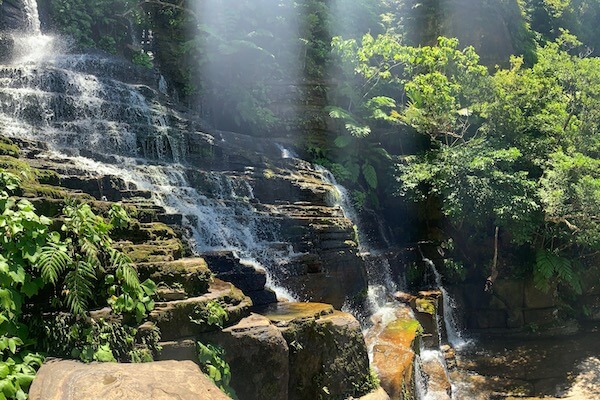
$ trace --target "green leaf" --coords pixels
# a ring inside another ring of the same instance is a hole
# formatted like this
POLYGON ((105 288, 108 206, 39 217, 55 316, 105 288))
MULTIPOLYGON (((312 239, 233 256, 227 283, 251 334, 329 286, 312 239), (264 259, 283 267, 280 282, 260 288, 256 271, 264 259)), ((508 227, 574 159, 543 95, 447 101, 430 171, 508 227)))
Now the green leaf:
POLYGON ((341 135, 343 136, 339 136, 335 139, 334 144, 339 148, 344 148, 351 144, 352 142, 352 137, 345 135, 341 135))
POLYGON ((375 169, 371 164, 365 163, 362 168, 363 175, 367 183, 372 189, 376 189, 378 185, 378 181, 377 174, 375 169))
POLYGON ((100 346, 93 356, 94 360, 101 362, 116 362, 116 360, 110 347, 108 344, 105 344, 100 346))
POLYGON ((10 370, 9 366, 5 363, 4 362, 0 362, 0 379, 4 379, 5 378, 10 374, 10 370))

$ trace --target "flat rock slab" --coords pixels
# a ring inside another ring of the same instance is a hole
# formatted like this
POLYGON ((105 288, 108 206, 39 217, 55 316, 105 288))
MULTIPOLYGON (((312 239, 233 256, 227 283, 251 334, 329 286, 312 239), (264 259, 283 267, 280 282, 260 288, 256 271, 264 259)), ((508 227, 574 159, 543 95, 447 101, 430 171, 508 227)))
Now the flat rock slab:
POLYGON ((215 386, 211 380, 204 375, 196 364, 190 361, 165 361, 137 364, 97 363, 86 364, 72 360, 61 360, 55 359, 44 364, 39 371, 31 387, 30 394, 30 400, 157 400, 225 400, 230 399, 215 386))

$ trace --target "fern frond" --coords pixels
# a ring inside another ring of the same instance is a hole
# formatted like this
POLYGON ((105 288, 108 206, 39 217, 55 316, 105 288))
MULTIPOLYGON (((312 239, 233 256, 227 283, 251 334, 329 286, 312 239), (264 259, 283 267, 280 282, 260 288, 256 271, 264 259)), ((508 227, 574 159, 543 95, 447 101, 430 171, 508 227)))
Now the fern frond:
POLYGON ((95 270, 94 266, 89 263, 84 261, 76 263, 75 268, 68 273, 65 278, 65 287, 67 291, 66 298, 66 302, 71 311, 75 314, 79 315, 84 314, 87 310, 88 302, 93 296, 94 281, 96 280, 95 270))
POLYGON ((98 257, 98 252, 99 250, 96 244, 84 237, 81 241, 81 250, 88 258, 92 258, 97 259, 98 257))
POLYGON ((536 254, 536 264, 534 270, 534 283, 537 288, 541 290, 548 291, 550 280, 555 276, 561 281, 570 285, 577 293, 581 293, 582 290, 579 276, 574 269, 571 260, 567 259, 547 250, 539 250, 536 254))
POLYGON ((135 268, 132 265, 131 259, 123 253, 115 249, 109 250, 110 254, 110 262, 112 267, 116 269, 116 274, 117 278, 132 290, 136 290, 139 288, 140 284, 137 272, 135 268))
POLYGON ((46 246, 42 247, 40 256, 38 262, 39 269, 40 267, 42 279, 46 282, 56 284, 60 275, 69 268, 69 266, 74 262, 67 252, 67 249, 65 245, 57 243, 50 243, 46 246))

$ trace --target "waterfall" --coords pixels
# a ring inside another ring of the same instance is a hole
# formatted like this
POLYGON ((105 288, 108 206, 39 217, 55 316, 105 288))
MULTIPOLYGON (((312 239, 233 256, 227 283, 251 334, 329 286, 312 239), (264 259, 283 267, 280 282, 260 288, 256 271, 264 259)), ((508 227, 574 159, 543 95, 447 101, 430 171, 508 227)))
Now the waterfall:
POLYGON ((56 42, 54 37, 42 34, 37 2, 36 0, 23 0, 24 11, 27 24, 25 32, 12 33, 12 38, 14 43, 13 54, 13 63, 17 64, 21 64, 39 62, 50 58, 55 54, 56 48, 56 42))
POLYGON ((92 177, 107 175, 123 179, 131 189, 150 191, 155 202, 171 213, 182 214, 196 254, 217 250, 233 251, 244 263, 266 271, 268 283, 279 295, 294 301, 294 295, 279 288, 271 270, 285 264, 294 253, 288 248, 272 248, 277 239, 278 226, 274 219, 265 218, 268 211, 256 209, 252 187, 244 177, 232 173, 199 171, 185 166, 189 145, 187 135, 210 142, 206 134, 194 131, 194 126, 181 115, 163 104, 154 74, 114 58, 97 55, 67 53, 59 38, 41 34, 37 5, 34 0, 25 0, 25 9, 29 23, 26 34, 15 34, 15 53, 11 65, 0 65, 0 133, 9 136, 46 142, 53 150, 52 158, 66 160, 92 177), (54 46, 51 55, 41 43, 54 46))
POLYGON ((365 262, 369 284, 367 295, 368 303, 371 315, 382 314, 387 314, 393 306, 391 306, 389 301, 390 295, 397 291, 398 288, 392 275, 391 267, 387 258, 384 254, 370 248, 367 237, 361 227, 358 216, 353 206, 349 194, 345 188, 337 182, 332 173, 323 167, 317 166, 317 170, 322 174, 324 182, 329 183, 335 189, 328 201, 333 205, 340 207, 344 216, 354 223, 356 232, 358 237, 358 244, 360 253, 365 262))
POLYGON ((432 260, 423 257, 423 261, 430 267, 434 275, 436 286, 442 293, 443 309, 443 320, 448 340, 448 341, 454 348, 459 349, 463 347, 469 343, 463 336, 457 323, 455 313, 456 305, 454 300, 443 286, 442 277, 432 260))
POLYGON ((41 24, 39 16, 37 1, 35 0, 23 0, 24 5, 24 9, 27 21, 28 28, 28 32, 32 33, 34 35, 41 35, 41 24))

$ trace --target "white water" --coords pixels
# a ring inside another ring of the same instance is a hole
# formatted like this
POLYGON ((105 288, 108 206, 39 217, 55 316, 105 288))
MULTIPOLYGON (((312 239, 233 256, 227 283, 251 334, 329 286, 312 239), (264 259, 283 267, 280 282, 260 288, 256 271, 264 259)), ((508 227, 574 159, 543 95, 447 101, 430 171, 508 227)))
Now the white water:
POLYGON ((459 349, 470 343, 469 341, 464 338, 457 323, 455 314, 456 306, 454 300, 445 289, 442 282, 442 278, 435 265, 431 259, 423 258, 423 260, 431 269, 435 278, 436 287, 442 292, 443 308, 443 318, 448 341, 455 349, 459 349))
POLYGON ((28 24, 28 30, 33 34, 41 35, 41 24, 39 16, 37 1, 35 0, 23 0, 24 8, 28 24))
POLYGON ((13 34, 12 37, 14 41, 14 53, 13 60, 15 64, 34 63, 49 59, 54 55, 56 42, 54 37, 42 34, 37 2, 36 0, 23 0, 25 14, 27 22, 27 31, 13 34))
MULTIPOLYGON (((441 367, 445 376, 449 376, 449 375, 446 363, 442 353, 438 350, 426 350, 421 348, 420 354, 417 358, 415 364, 415 378, 416 396, 418 400, 448 400, 452 398, 443 388, 436 387, 436 383, 432 382, 436 377, 429 377, 423 370, 425 364, 436 364, 441 367)), ((451 392, 454 393, 454 387, 451 392)))
POLYGON ((151 191, 154 202, 170 213, 182 214, 194 249, 198 253, 219 250, 233 251, 245 264, 267 271, 267 283, 278 295, 293 301, 295 296, 279 286, 270 271, 296 254, 287 248, 269 246, 277 240, 278 225, 252 205, 253 191, 247 180, 233 174, 192 171, 182 165, 186 156, 186 149, 183 142, 170 124, 168 110, 157 102, 150 103, 136 85, 124 83, 101 74, 114 67, 109 61, 95 56, 60 54, 47 55, 47 47, 31 45, 35 43, 56 43, 57 38, 42 35, 36 0, 25 0, 25 6, 30 28, 23 36, 23 45, 10 67, 1 66, 0 71, 8 77, 0 79, 0 121, 3 133, 17 137, 44 141, 54 148, 69 148, 69 154, 55 149, 51 158, 68 160, 89 175, 95 177, 107 175, 121 178, 133 189, 151 191), (90 159, 79 155, 82 150, 97 152, 112 159, 110 163, 90 159), (97 76, 79 71, 90 65, 101 73, 97 76), (167 162, 152 162, 140 156, 147 156, 167 162), (190 175, 202 182, 192 185, 190 175), (140 144, 139 134, 145 135, 140 144))

